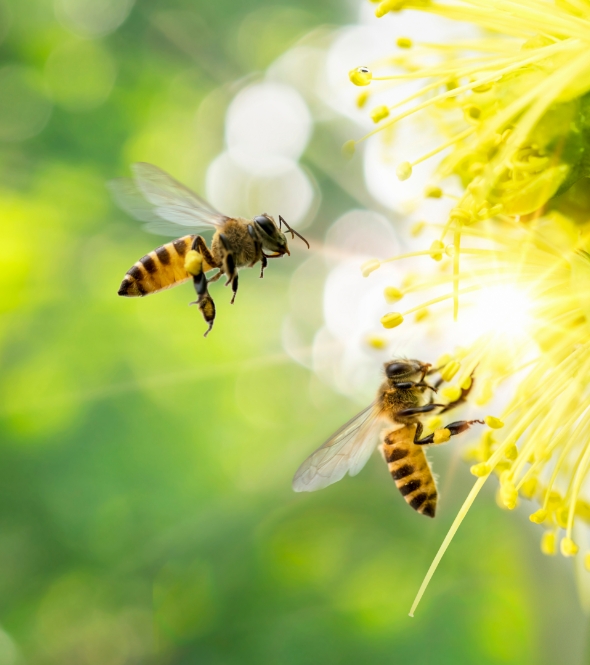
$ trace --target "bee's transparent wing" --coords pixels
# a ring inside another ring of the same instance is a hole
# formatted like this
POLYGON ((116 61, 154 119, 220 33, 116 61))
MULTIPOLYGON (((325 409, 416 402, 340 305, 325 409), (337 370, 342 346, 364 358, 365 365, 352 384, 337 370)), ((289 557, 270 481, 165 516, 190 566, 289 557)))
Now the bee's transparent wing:
POLYGON ((381 414, 375 402, 355 416, 337 431, 319 448, 306 459, 296 472, 293 481, 293 489, 298 492, 307 491, 312 491, 323 488, 342 479, 347 472, 353 477, 363 468, 375 447, 381 425, 381 414))
POLYGON ((204 230, 219 226, 229 218, 217 211, 205 201, 156 166, 145 163, 137 163, 132 166, 135 176, 135 181, 127 178, 120 178, 109 181, 108 187, 117 205, 135 218, 147 223, 145 228, 150 232, 165 235, 178 236, 180 226, 183 232, 204 230))

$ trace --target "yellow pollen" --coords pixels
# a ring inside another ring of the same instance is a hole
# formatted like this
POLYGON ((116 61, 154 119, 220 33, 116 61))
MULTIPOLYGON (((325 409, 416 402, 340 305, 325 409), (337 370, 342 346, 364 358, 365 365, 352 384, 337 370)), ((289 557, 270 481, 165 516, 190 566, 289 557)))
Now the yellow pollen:
POLYGON ((590 571, 590 553, 587 553, 584 558, 584 566, 587 571, 590 571))
POLYGON ((501 499, 505 507, 512 510, 516 507, 518 498, 518 493, 514 484, 513 481, 506 479, 501 484, 500 489, 500 493, 501 499))
POLYGON ((357 97, 356 103, 358 108, 363 108, 365 105, 369 97, 369 92, 367 91, 362 91, 357 97))
POLYGON ((441 428, 443 429, 438 429, 434 432, 433 436, 433 440, 434 444, 439 444, 447 442, 451 438, 451 434, 450 430, 446 428, 441 428))
POLYGON ((436 261, 441 261, 443 256, 444 246, 440 240, 436 240, 431 243, 430 249, 430 256, 436 261))
POLYGON ((448 382, 452 380, 459 370, 461 366, 460 362, 454 360, 450 360, 445 366, 440 373, 442 379, 446 382, 448 382))
POLYGON ((520 487, 520 492, 523 497, 528 499, 532 499, 535 495, 538 487, 538 479, 534 477, 527 479, 520 487))
POLYGON ((442 189, 440 187, 431 185, 432 186, 427 186, 424 193, 426 198, 435 198, 437 199, 442 197, 443 193, 442 189))
POLYGON ((567 557, 576 555, 579 550, 579 548, 571 538, 566 537, 561 540, 560 546, 561 552, 563 556, 567 557))
POLYGON ((342 154, 346 159, 350 159, 354 156, 356 148, 356 142, 353 140, 347 140, 343 145, 341 150, 342 154))
POLYGON ((472 91, 478 93, 482 93, 490 91, 493 87, 494 86, 494 82, 490 81, 490 82, 482 84, 478 86, 472 88, 472 91))
POLYGON ((396 170, 396 174, 399 180, 402 181, 409 179, 412 174, 412 165, 408 161, 400 163, 396 170))
POLYGON ((203 260, 203 256, 195 250, 190 250, 186 253, 184 265, 186 271, 192 275, 197 275, 200 273, 203 260))
POLYGON ((476 477, 481 478, 489 475, 491 471, 491 467, 486 463, 481 463, 474 465, 470 468, 470 472, 476 477))
POLYGON ((547 511, 543 509, 540 509, 530 515, 529 518, 530 521, 537 524, 542 524, 545 520, 547 517, 547 511))
POLYGON ((403 292, 399 289, 393 286, 389 286, 384 289, 384 296, 385 300, 389 303, 393 303, 399 301, 404 296, 403 292))
POLYGON ((415 315, 414 320, 417 322, 423 321, 424 319, 428 318, 429 314, 429 310, 426 308, 422 308, 417 311, 415 315))
POLYGON ((443 388, 440 392, 440 394, 450 401, 448 402, 453 402, 457 400, 461 397, 461 389, 457 386, 450 386, 443 388))
POLYGON ((375 259, 371 259, 361 265, 361 272, 364 277, 368 277, 371 273, 380 268, 381 264, 380 260, 375 259))
POLYGON ((372 110, 370 115, 373 121, 373 122, 377 123, 389 116, 389 108, 385 105, 381 105, 376 107, 372 110))
POLYGON ((515 444, 511 442, 506 448, 504 453, 506 458, 512 461, 516 460, 518 456, 518 450, 515 444))
POLYGON ((430 418, 427 424, 427 428, 432 431, 436 430, 440 428, 443 422, 443 419, 439 416, 432 416, 434 417, 430 418))
POLYGON ((590 522, 590 504, 586 501, 581 499, 577 499, 575 507, 575 515, 586 522, 590 522))
POLYGON ((412 47, 413 43, 411 39, 407 37, 399 37, 396 41, 396 45, 400 48, 408 49, 412 47))
POLYGON ((557 550, 556 545, 557 540, 554 532, 550 531, 546 531, 543 535, 541 541, 541 550, 543 554, 550 556, 555 555, 557 550))
POLYGON ((395 312, 390 313, 386 314, 381 318, 381 323, 383 327, 389 329, 394 328, 400 325, 404 320, 403 316, 399 313, 395 312))
POLYGON ((367 344, 374 349, 381 350, 387 347, 387 341, 385 338, 375 335, 369 335, 367 338, 367 344))
POLYGON ((357 86, 366 86, 370 84, 372 79, 372 72, 365 66, 359 66, 349 72, 349 78, 352 83, 357 86))
POLYGON ((499 429, 503 427, 504 427, 504 422, 500 420, 500 419, 493 416, 486 416, 484 420, 484 421, 490 428, 495 429, 499 429))
POLYGON ((459 385, 464 390, 468 390, 471 388, 472 382, 472 376, 468 376, 462 380, 459 385))

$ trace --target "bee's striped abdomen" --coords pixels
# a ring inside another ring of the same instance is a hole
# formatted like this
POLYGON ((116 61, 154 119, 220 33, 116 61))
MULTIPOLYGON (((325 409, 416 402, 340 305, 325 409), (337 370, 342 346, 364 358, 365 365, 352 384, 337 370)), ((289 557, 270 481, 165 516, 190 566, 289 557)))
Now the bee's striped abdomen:
POLYGON ((166 289, 188 280, 191 276, 184 267, 185 255, 190 248, 195 237, 194 235, 188 235, 159 247, 143 257, 130 268, 124 278, 118 291, 119 295, 128 297, 143 296, 166 289))
POLYGON ((413 443, 416 425, 410 425, 390 432, 385 436, 382 446, 384 456, 391 474, 397 486, 407 503, 418 512, 430 517, 434 517, 436 512, 437 496, 437 491, 434 478, 422 447, 413 443))

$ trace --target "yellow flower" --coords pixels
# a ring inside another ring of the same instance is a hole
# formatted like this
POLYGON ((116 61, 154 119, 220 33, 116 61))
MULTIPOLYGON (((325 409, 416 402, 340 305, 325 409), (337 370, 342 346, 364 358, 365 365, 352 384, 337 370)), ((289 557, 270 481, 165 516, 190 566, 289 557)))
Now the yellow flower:
MULTIPOLYGON (((408 314, 452 303, 454 319, 471 318, 482 334, 469 347, 455 350, 439 364, 450 391, 473 386, 466 399, 481 407, 509 380, 516 386, 503 412, 485 417, 488 427, 468 456, 477 479, 430 568, 411 610, 411 616, 458 526, 488 478, 496 476, 499 483, 498 502, 505 508, 513 510, 521 499, 537 501, 530 520, 542 526, 541 550, 548 555, 576 556, 580 546, 572 539, 575 521, 590 523, 590 506, 584 492, 590 465, 590 410, 587 391, 590 384, 590 196, 585 179, 590 173, 590 3, 532 0, 468 0, 446 5, 427 0, 383 0, 376 9, 377 17, 394 10, 413 9, 472 23, 482 29, 481 38, 468 43, 426 44, 405 41, 387 62, 362 70, 369 93, 398 80, 423 79, 427 82, 419 92, 372 115, 378 126, 356 144, 418 112, 426 112, 448 138, 436 149, 411 162, 396 154, 398 179, 409 179, 420 163, 450 149, 438 168, 439 182, 431 183, 424 196, 445 196, 442 178, 457 175, 464 187, 446 223, 420 223, 435 232, 437 238, 422 250, 384 260, 380 264, 411 257, 440 262, 436 275, 413 284, 406 292, 434 291, 437 295, 404 312, 386 315, 388 324, 402 325, 408 314), (406 73, 391 75, 378 69, 393 66, 406 73)), ((444 315, 440 310, 433 318, 442 323, 444 315)))

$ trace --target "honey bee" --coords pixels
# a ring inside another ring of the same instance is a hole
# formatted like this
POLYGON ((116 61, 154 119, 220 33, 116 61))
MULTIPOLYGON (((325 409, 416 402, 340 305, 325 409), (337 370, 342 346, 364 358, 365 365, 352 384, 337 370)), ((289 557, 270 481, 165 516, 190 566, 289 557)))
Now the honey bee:
POLYGON ((224 215, 161 169, 148 163, 137 163, 132 166, 134 180, 123 178, 110 181, 109 187, 117 204, 134 217, 146 223, 146 231, 168 235, 178 235, 179 229, 193 232, 214 229, 210 250, 203 238, 195 233, 184 235, 155 249, 135 263, 127 272, 118 291, 119 296, 141 297, 178 285, 192 278, 197 297, 195 301, 208 326, 205 336, 211 331, 215 318, 215 304, 208 291, 208 284, 226 275, 225 287, 231 284, 233 305, 238 289, 238 270, 261 262, 261 279, 269 259, 290 255, 286 235, 281 230, 283 223, 293 239, 297 236, 303 240, 309 249, 309 243, 280 216, 278 227, 272 216, 265 213, 250 219, 224 215), (216 268, 217 273, 208 280, 205 273, 216 268))
MULTIPOLYGON (((385 379, 379 388, 375 401, 339 429, 319 448, 306 459, 295 474, 293 481, 293 489, 298 492, 321 489, 343 478, 347 472, 352 476, 358 474, 370 457, 385 421, 388 427, 383 431, 381 451, 397 487, 408 504, 421 514, 431 517, 435 517, 438 497, 435 481, 424 451, 424 446, 434 443, 434 433, 422 438, 423 426, 419 418, 427 413, 437 410, 441 413, 449 410, 465 400, 469 390, 464 390, 457 400, 448 404, 425 403, 425 391, 430 390, 431 397, 442 380, 436 385, 431 385, 425 381, 425 376, 438 370, 431 370, 431 365, 417 360, 395 359, 384 365, 385 379)), ((457 435, 476 423, 484 424, 481 420, 463 421, 447 424, 448 436, 457 435)))

